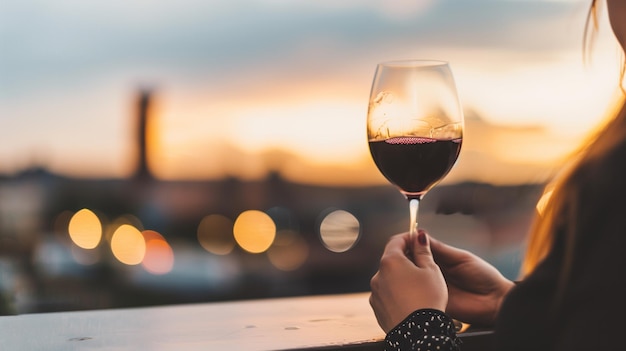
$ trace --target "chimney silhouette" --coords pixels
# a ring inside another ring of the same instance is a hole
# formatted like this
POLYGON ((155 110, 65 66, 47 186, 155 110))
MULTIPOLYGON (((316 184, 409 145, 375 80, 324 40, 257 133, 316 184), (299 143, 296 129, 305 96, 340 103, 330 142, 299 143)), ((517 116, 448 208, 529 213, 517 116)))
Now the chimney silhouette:
POLYGON ((136 144, 138 153, 137 166, 134 177, 135 180, 146 181, 152 179, 152 175, 148 167, 147 154, 147 128, 148 118, 150 118, 150 105, 152 92, 148 89, 141 89, 138 96, 137 103, 137 113, 136 144))

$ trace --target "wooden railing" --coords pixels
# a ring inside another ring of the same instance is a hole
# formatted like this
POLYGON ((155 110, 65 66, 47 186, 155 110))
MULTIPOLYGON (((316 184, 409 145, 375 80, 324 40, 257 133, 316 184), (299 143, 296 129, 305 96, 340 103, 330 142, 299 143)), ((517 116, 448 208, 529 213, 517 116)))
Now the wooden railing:
MULTIPOLYGON (((213 350, 244 351, 267 350, 352 350, 381 351, 384 334, 378 325, 368 302, 368 293, 313 296, 212 303, 176 305, 140 308, 30 314, 0 317, 0 349, 13 351, 100 350, 155 350, 162 351, 213 350)), ((489 350, 491 331, 470 330, 460 334, 464 351, 489 350)))

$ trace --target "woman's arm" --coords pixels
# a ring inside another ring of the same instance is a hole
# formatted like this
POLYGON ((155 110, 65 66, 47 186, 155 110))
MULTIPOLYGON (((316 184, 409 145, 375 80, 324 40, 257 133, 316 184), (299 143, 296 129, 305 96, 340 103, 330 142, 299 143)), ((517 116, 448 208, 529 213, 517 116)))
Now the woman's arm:
POLYGON ((389 332, 385 339, 385 351, 423 351, 428 350, 451 351, 459 351, 460 341, 457 337, 454 324, 451 318, 447 315, 439 310, 427 309, 421 309, 412 313, 403 321, 389 332))
POLYGON ((387 334, 385 341, 387 351, 396 350, 408 351, 431 350, 451 351, 458 350, 458 343, 452 319, 443 312, 447 304, 447 287, 441 271, 434 261, 430 250, 429 237, 421 230, 412 242, 408 234, 394 235, 388 243, 381 259, 379 270, 371 280, 372 293, 370 297, 370 302, 380 326, 387 334))
POLYGON ((439 350, 457 350, 459 343, 454 330, 454 324, 450 316, 462 321, 474 324, 492 325, 500 307, 502 301, 514 284, 503 276, 490 264, 470 252, 452 247, 429 237, 424 231, 420 231, 412 242, 407 233, 393 236, 388 243, 381 259, 379 270, 371 280, 372 293, 370 297, 370 302, 380 326, 387 333, 386 340, 387 350, 422 350, 421 345, 439 346, 439 350))

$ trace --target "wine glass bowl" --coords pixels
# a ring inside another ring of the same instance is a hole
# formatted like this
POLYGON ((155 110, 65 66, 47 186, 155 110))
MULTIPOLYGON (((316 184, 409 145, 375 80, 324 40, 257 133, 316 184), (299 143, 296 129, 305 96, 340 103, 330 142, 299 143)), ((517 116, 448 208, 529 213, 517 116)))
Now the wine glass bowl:
POLYGON ((411 221, 409 233, 414 234, 417 230, 417 214, 419 202, 423 196, 446 176, 456 162, 460 153, 463 137, 464 119, 452 73, 448 63, 444 61, 424 60, 412 60, 408 61, 391 61, 378 64, 372 85, 367 116, 367 136, 371 155, 380 172, 392 184, 409 200, 411 221))

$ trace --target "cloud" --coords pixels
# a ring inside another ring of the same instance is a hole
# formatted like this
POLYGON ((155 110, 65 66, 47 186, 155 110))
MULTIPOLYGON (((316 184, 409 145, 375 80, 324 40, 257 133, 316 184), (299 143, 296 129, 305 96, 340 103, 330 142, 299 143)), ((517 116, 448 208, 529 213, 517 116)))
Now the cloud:
POLYGON ((147 64, 163 68, 190 65, 201 71, 222 71, 226 68, 257 64, 270 64, 290 53, 292 49, 328 37, 345 49, 336 51, 336 56, 343 57, 366 50, 380 50, 389 44, 428 47, 491 47, 520 50, 542 50, 569 43, 558 39, 571 26, 563 25, 563 21, 570 21, 575 6, 567 2, 516 2, 492 0, 460 1, 432 1, 385 0, 353 2, 331 11, 327 1, 314 5, 300 2, 239 0, 230 2, 187 0, 175 2, 132 1, 128 2, 83 2, 76 0, 61 0, 53 2, 5 0, 0 21, 0 36, 3 48, 1 72, 10 83, 19 84, 21 79, 31 77, 30 71, 43 79, 54 76, 56 71, 70 79, 78 69, 114 70, 123 67, 140 67, 147 64))
MULTIPOLYGON (((308 116, 305 106, 316 106, 323 100, 365 101, 375 62, 392 57, 439 55, 459 59, 459 79, 464 71, 491 74, 495 71, 510 78, 507 70, 519 63, 501 59, 494 68, 492 51, 515 52, 508 57, 524 57, 526 61, 541 60, 555 51, 577 49, 579 36, 572 28, 581 30, 584 11, 579 2, 476 0, 414 0, 326 0, 306 2, 283 0, 250 0, 214 1, 198 0, 156 1, 4 0, 0 16, 0 139, 19 142, 4 145, 2 154, 21 159, 35 146, 66 157, 66 149, 78 154, 82 150, 72 143, 72 134, 58 129, 46 131, 46 139, 28 129, 33 125, 47 125, 43 121, 52 119, 64 126, 84 125, 88 119, 105 138, 92 141, 89 151, 114 161, 123 153, 121 140, 126 140, 128 94, 139 82, 155 82, 164 89, 163 93, 193 94, 200 97, 194 107, 208 111, 199 117, 210 122, 225 117, 211 108, 229 108, 228 116, 242 115, 237 109, 247 105, 252 111, 265 99, 289 106, 293 99, 311 99, 299 103, 303 110, 293 110, 293 114, 308 116)), ((185 116, 178 112, 171 115, 176 124, 183 126, 185 116)))

